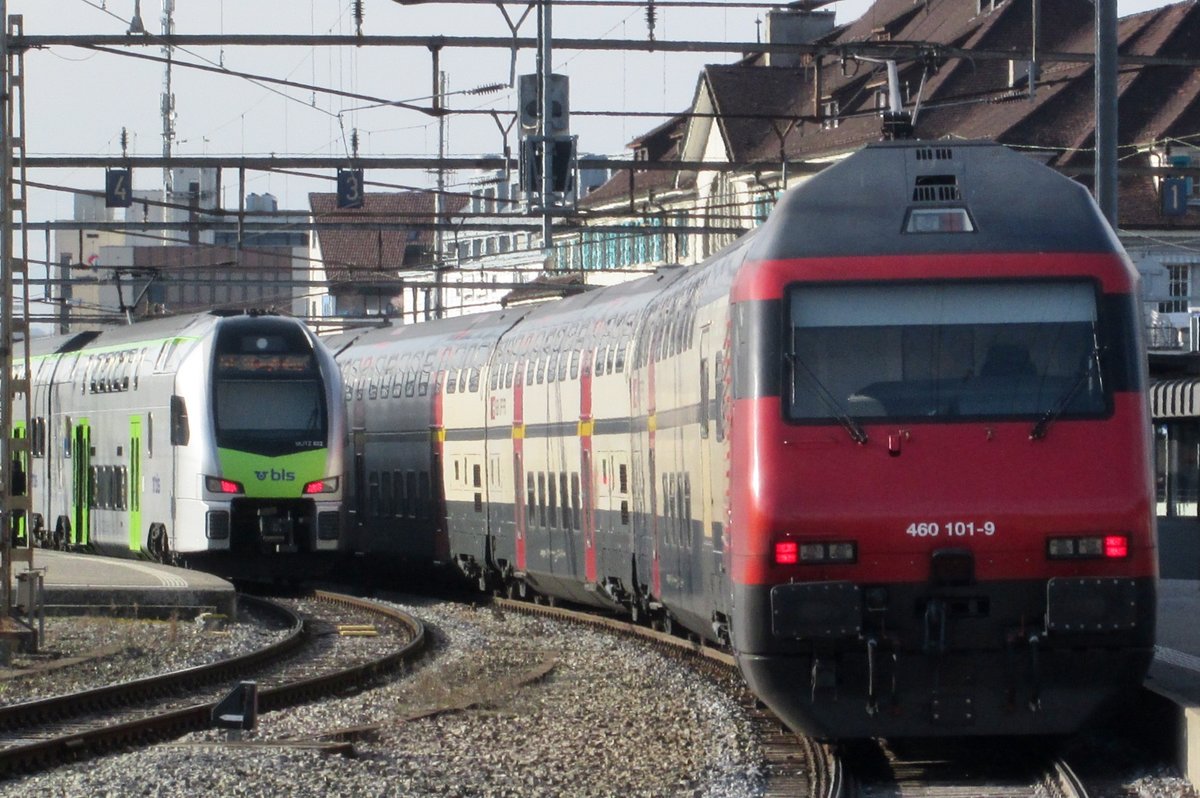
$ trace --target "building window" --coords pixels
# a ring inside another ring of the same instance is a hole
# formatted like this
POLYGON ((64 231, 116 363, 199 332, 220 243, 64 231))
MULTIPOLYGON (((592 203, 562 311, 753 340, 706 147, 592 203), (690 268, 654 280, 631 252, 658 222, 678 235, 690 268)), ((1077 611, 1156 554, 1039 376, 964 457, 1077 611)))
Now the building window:
POLYGON ((839 114, 839 102, 835 99, 827 99, 822 101, 821 106, 821 111, 822 117, 821 126, 823 130, 832 129, 839 127, 838 112, 839 114))
POLYGON ((1167 265, 1168 279, 1168 292, 1169 300, 1160 302, 1158 310, 1162 313, 1183 313, 1188 311, 1189 282, 1190 270, 1189 265, 1183 264, 1181 265, 1167 265))

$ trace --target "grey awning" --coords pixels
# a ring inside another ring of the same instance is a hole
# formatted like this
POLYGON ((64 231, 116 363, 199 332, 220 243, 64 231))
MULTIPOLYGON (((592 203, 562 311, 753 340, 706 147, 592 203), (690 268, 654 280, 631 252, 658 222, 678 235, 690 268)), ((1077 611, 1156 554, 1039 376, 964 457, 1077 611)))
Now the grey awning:
POLYGON ((1185 378, 1157 381, 1151 384, 1150 393, 1152 417, 1156 419, 1194 417, 1200 416, 1200 377, 1185 378))

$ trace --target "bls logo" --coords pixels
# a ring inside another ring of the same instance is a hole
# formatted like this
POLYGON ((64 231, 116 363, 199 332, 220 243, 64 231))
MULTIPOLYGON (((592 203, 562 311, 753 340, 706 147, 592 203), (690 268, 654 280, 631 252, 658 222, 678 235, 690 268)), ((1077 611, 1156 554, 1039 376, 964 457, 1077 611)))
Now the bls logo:
POLYGON ((258 480, 263 481, 269 480, 274 482, 283 481, 290 482, 295 481, 296 477, 295 472, 289 471, 272 469, 269 471, 256 471, 255 474, 258 480))

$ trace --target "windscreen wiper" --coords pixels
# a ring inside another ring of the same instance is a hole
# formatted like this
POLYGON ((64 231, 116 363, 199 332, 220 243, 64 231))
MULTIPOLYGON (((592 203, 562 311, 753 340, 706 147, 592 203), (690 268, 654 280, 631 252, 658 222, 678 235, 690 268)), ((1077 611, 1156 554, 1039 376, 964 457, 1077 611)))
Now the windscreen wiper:
MULTIPOLYGON (((804 361, 793 352, 787 352, 786 357, 793 366, 793 372, 798 364, 817 390, 818 395, 831 413, 846 429, 853 441, 861 445, 867 442, 868 436, 864 428, 845 410, 837 399, 826 387, 804 361)), ((792 383, 793 396, 791 401, 795 405, 795 379, 792 383)))
POLYGON ((1053 406, 1042 415, 1033 426, 1030 432, 1030 440, 1038 440, 1044 437, 1049 427, 1067 408, 1094 369, 1103 392, 1103 379, 1099 361, 1101 350, 1098 342, 1094 337, 1092 350, 1086 367, 1082 369, 1072 385, 1053 406))

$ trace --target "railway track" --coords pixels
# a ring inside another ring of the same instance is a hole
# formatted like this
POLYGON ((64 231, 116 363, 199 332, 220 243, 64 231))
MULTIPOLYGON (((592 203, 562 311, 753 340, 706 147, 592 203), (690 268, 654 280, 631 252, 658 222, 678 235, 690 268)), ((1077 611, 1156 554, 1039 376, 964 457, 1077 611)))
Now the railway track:
POLYGON ((283 619, 290 629, 282 640, 251 653, 207 665, 52 698, 0 707, 0 778, 33 769, 45 769, 65 761, 167 739, 213 726, 214 711, 221 698, 240 680, 253 675, 257 684, 257 710, 271 711, 342 691, 360 688, 420 654, 426 641, 422 623, 405 613, 369 601, 317 590, 290 607, 249 596, 241 597, 259 610, 283 619))
POLYGON ((839 753, 848 769, 845 798, 891 798, 898 796, 921 798, 1031 798, 1087 798, 1086 789, 1066 761, 1038 748, 1037 744, 1010 740, 995 741, 966 739, 897 744, 880 741, 865 741, 845 746, 839 753))
MULTIPOLYGON (((742 698, 766 757, 766 785, 764 795, 774 798, 805 796, 820 798, 1088 798, 1085 787, 1064 760, 1048 756, 1032 747, 1014 746, 1007 740, 1002 751, 992 751, 984 741, 949 742, 935 749, 895 749, 880 741, 834 747, 792 732, 747 692, 742 698)), ((730 654, 674 635, 615 619, 566 608, 498 598, 493 601, 505 610, 530 613, 608 628, 617 632, 647 639, 675 656, 691 658, 701 670, 716 678, 727 677, 737 670, 730 654)))

